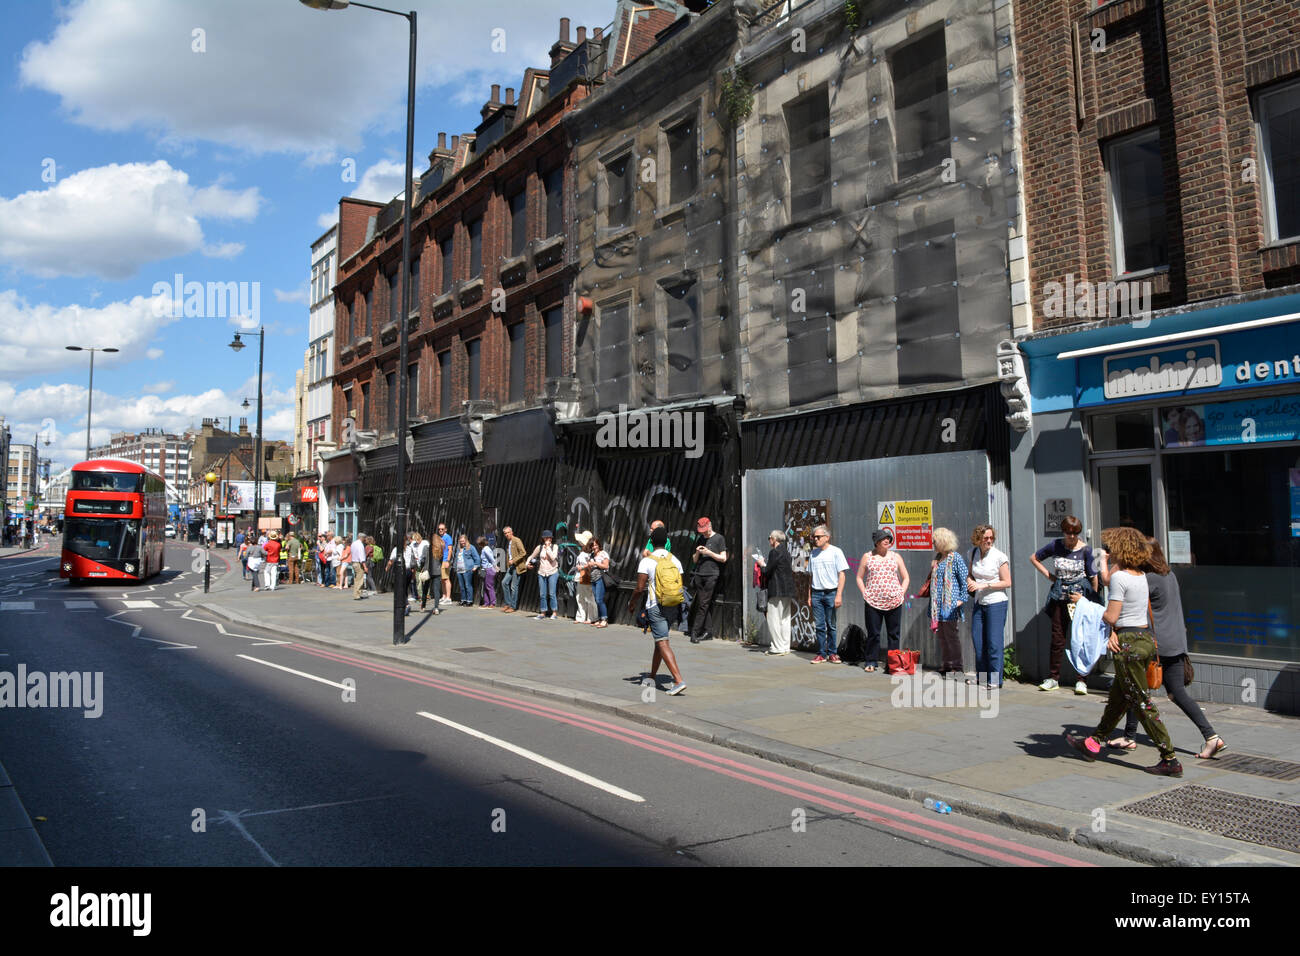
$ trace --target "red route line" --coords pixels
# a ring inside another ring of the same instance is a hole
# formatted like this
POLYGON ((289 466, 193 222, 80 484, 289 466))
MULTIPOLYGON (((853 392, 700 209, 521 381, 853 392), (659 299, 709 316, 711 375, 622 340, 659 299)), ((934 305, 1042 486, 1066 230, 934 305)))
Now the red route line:
POLYGON ((516 701, 485 691, 469 690, 431 678, 414 676, 389 665, 379 665, 332 651, 291 644, 294 650, 337 662, 357 665, 374 672, 565 723, 684 762, 775 791, 802 798, 885 825, 1007 862, 1024 866, 1038 866, 1042 864, 944 836, 934 831, 941 830, 1067 866, 1091 867, 1096 865, 993 836, 971 831, 947 822, 892 808, 858 797, 703 752, 686 746, 583 716, 537 704, 516 701), (844 800, 888 814, 896 819, 892 820, 835 802, 827 797, 844 800), (754 774, 804 789, 794 790, 755 778, 754 774), (928 829, 909 825, 899 820, 914 820, 928 829), (740 768, 743 774, 717 764, 740 768), (688 753, 702 760, 682 755, 688 753))

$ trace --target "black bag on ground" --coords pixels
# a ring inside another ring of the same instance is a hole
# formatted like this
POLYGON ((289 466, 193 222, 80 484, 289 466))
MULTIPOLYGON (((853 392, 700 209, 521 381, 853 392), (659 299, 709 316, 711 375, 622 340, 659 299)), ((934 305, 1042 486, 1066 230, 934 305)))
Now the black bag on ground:
POLYGON ((866 634, 863 628, 856 624, 850 624, 845 630, 836 652, 842 661, 849 663, 861 663, 865 661, 866 634))

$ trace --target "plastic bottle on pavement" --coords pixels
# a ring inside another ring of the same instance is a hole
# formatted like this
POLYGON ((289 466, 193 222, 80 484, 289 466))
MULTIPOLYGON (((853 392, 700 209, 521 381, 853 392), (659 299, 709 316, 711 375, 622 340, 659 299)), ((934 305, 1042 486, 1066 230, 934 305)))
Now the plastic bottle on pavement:
POLYGON ((952 809, 949 805, 942 801, 927 797, 924 801, 925 808, 941 814, 948 814, 952 813, 952 809))

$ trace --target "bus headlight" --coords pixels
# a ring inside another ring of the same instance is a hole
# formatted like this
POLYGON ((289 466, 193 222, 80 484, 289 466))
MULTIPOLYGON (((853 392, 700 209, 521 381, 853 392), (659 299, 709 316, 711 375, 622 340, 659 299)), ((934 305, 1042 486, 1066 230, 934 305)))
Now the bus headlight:
POLYGON ((72 567, 71 563, 65 563, 63 566, 63 570, 67 572, 72 572, 72 567))
POLYGON ((134 573, 135 567, 133 563, 126 563, 124 566, 124 570, 129 573, 134 573))

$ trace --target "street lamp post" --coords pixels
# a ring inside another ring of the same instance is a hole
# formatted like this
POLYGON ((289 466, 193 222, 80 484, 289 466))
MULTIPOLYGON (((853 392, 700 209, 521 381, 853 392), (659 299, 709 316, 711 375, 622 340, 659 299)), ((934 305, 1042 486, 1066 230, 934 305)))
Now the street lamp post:
MULTIPOLYGON (((417 35, 417 18, 415 10, 406 13, 361 3, 351 5, 406 18, 409 25, 409 41, 404 205, 403 222, 401 281, 401 312, 399 318, 399 351, 397 376, 398 389, 397 466, 394 509, 395 513, 394 544, 396 551, 392 637, 394 645, 409 642, 405 632, 406 594, 406 572, 402 544, 406 535, 407 510, 406 472, 407 468, 406 441, 408 426, 408 318, 410 311, 411 216, 413 200, 413 146, 417 35)), ((306 6, 322 10, 341 10, 349 6, 349 0, 299 0, 306 6)))
POLYGON ((74 346, 65 346, 68 351, 90 351, 87 423, 86 452, 86 459, 90 460, 91 450, 91 419, 93 400, 93 375, 94 353, 98 351, 109 353, 117 353, 119 349, 110 347, 101 348, 74 346))
MULTIPOLYGON (((265 330, 262 326, 257 333, 248 333, 259 335, 258 385, 257 392, 257 429, 255 441, 254 480, 255 482, 254 505, 254 532, 260 531, 260 490, 262 467, 263 382, 263 367, 265 330)), ((240 333, 236 332, 230 346, 236 353, 244 348, 240 333)))

